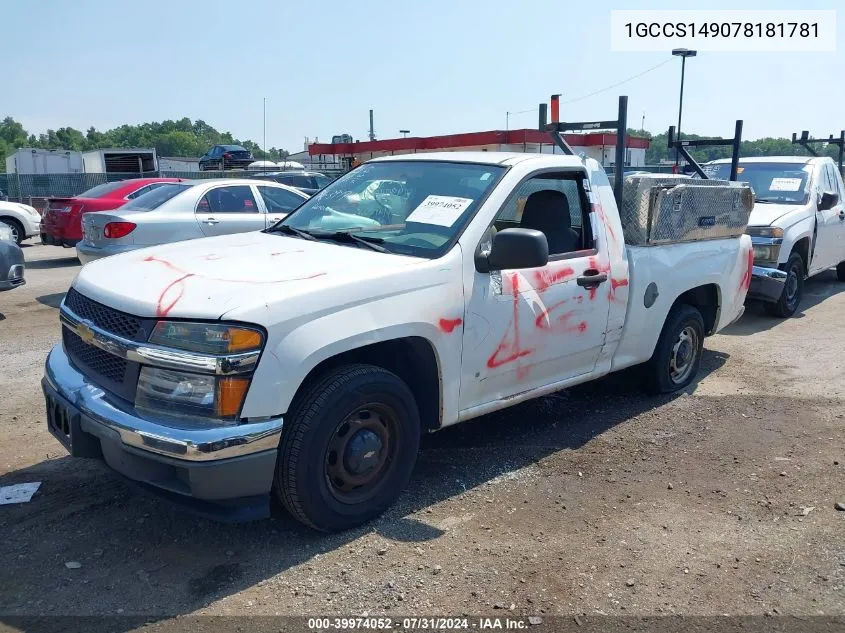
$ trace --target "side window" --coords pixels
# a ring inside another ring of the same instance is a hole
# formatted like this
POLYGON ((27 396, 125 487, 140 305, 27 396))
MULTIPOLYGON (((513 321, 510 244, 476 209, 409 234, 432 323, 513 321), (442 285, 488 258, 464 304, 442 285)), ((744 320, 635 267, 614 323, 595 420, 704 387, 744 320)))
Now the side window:
POLYGON ((263 186, 259 185, 258 190, 264 201, 269 213, 280 212, 288 213, 304 202, 304 198, 284 189, 276 187, 263 186))
POLYGON ((145 186, 126 196, 127 199, 134 199, 138 197, 151 190, 153 186, 149 185, 145 186))
POLYGON ((250 187, 245 185, 227 186, 214 188, 207 192, 199 202, 196 211, 200 213, 255 213, 259 211, 250 187))
POLYGON ((559 255, 593 247, 593 241, 587 216, 589 212, 586 194, 580 180, 573 174, 544 174, 525 181, 519 186, 499 212, 494 223, 496 230, 511 228, 530 228, 539 230, 546 235, 549 245, 549 256, 559 255))
POLYGON ((836 169, 833 165, 828 163, 826 167, 828 183, 830 183, 826 186, 826 190, 837 193, 842 197, 842 192, 839 188, 839 178, 837 178, 836 169))

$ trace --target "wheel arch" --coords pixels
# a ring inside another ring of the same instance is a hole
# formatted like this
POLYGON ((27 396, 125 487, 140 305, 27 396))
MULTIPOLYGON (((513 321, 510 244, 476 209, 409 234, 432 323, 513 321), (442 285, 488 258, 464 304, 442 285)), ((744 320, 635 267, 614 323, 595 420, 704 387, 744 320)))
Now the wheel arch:
POLYGON ((380 367, 395 374, 407 384, 415 398, 419 411, 423 431, 432 431, 440 428, 442 421, 442 391, 440 367, 434 345, 426 338, 419 336, 407 336, 364 345, 340 352, 321 361, 309 371, 296 390, 291 401, 291 409, 313 383, 328 371, 347 364, 366 364, 380 367))

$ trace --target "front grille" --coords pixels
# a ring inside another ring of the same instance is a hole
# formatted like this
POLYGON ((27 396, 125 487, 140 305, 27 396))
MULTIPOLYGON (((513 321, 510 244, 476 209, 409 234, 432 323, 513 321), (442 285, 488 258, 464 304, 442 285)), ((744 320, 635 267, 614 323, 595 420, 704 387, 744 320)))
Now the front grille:
POLYGON ((91 322, 100 328, 112 334, 135 341, 142 332, 142 319, 119 311, 96 302, 88 298, 71 288, 67 293, 64 301, 66 306, 80 318, 91 322))
POLYGON ((119 385, 124 383, 127 366, 126 359, 121 358, 86 343, 78 336, 66 328, 63 328, 63 333, 65 348, 72 361, 76 364, 81 365, 90 372, 95 380, 100 377, 119 385))

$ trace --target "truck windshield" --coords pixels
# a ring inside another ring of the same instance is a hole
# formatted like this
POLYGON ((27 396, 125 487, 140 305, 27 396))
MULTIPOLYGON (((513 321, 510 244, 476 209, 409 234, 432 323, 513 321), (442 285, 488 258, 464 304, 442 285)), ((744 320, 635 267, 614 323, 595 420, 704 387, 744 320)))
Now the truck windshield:
POLYGON ((333 182, 309 199, 279 224, 305 233, 317 239, 335 240, 347 246, 361 246, 361 241, 369 241, 390 252, 430 258, 438 257, 448 250, 483 200, 499 180, 506 168, 496 165, 434 161, 415 160, 367 163, 333 182), (352 234, 362 239, 356 241, 342 234, 352 234))
POLYGON ((146 211, 153 210, 157 208, 180 193, 188 189, 193 185, 185 184, 177 184, 165 184, 139 196, 121 207, 120 210, 146 211))
MULTIPOLYGON (((808 164, 785 162, 743 162, 739 165, 737 179, 750 185, 754 192, 756 202, 784 204, 805 204, 808 199, 808 181, 811 168, 808 164)), ((728 180, 730 173, 730 163, 716 163, 702 166, 705 173, 711 178, 728 180)))

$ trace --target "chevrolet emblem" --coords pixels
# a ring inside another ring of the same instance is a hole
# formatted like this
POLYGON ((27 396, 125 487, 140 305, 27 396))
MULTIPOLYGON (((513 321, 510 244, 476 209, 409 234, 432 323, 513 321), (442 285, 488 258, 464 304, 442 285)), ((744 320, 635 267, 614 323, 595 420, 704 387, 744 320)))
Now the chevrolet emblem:
POLYGON ((92 345, 94 338, 94 334, 90 328, 86 325, 79 323, 76 329, 77 334, 81 340, 87 344, 92 345))

